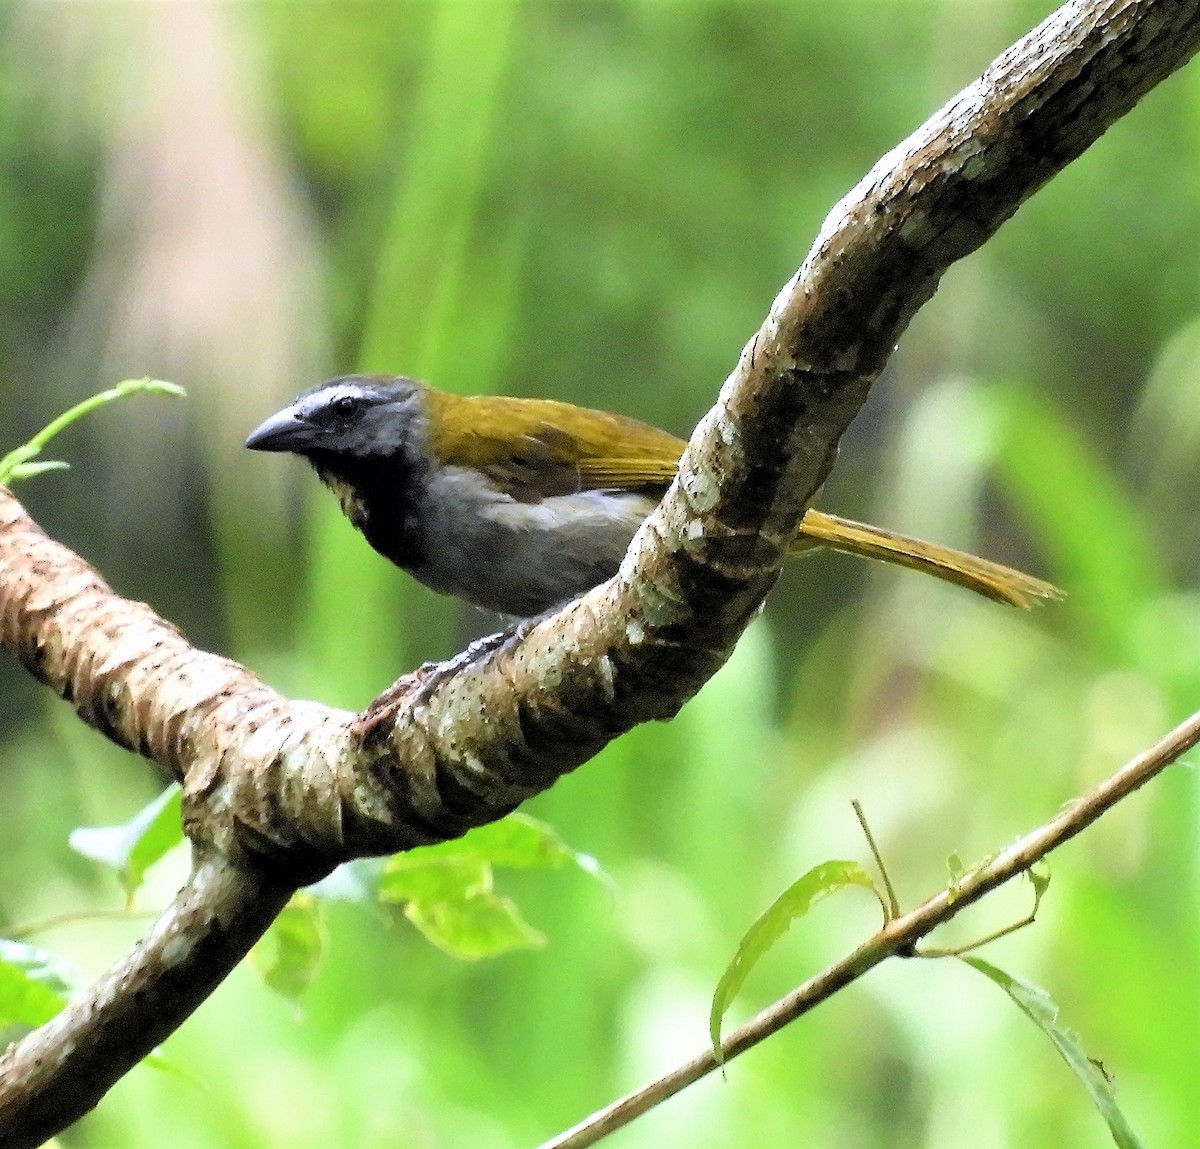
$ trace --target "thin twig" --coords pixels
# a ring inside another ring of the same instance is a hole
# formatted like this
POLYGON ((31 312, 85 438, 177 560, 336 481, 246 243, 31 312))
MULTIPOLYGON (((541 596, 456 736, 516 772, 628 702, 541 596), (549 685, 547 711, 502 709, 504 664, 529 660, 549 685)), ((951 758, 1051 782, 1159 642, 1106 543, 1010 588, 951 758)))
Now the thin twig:
MULTIPOLYGON (((821 971, 722 1040, 723 1062, 727 1062, 806 1013, 889 957, 910 953, 923 937, 999 886, 1020 875, 1053 850, 1070 840, 1200 742, 1200 715, 1198 711, 1083 797, 1067 805, 1052 819, 971 869, 951 888, 944 889, 912 911, 894 919, 845 958, 821 971)), ((719 1067, 710 1047, 653 1082, 603 1108, 560 1135, 545 1142, 539 1149, 580 1149, 592 1145, 719 1067)))
POLYGON ((1031 866, 1025 873, 1030 880, 1033 890, 1033 905, 1027 915, 987 934, 956 946, 944 947, 923 947, 915 952, 916 957, 931 959, 947 957, 960 957, 1033 925, 1036 919, 1049 878, 1036 876, 1031 866))
POLYGON ((867 842, 877 869, 883 882, 887 897, 887 902, 885 907, 887 920, 893 920, 901 915, 898 897, 876 841, 859 800, 853 799, 851 804, 867 842))
POLYGON ((3 936, 11 940, 21 940, 65 926, 79 924, 89 924, 100 921, 126 921, 133 922, 158 916, 162 911, 123 909, 69 911, 53 915, 25 923, 5 927, 3 936))

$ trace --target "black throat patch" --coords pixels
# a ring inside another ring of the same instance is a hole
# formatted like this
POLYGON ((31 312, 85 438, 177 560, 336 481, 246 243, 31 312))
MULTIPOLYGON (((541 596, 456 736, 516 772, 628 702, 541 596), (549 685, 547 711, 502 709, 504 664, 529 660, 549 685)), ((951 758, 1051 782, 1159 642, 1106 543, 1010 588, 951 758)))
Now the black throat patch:
POLYGON ((358 459, 334 452, 312 452, 310 461, 322 482, 334 493, 344 514, 376 551, 404 570, 421 565, 425 557, 424 532, 421 528, 419 510, 427 472, 426 468, 413 466, 401 455, 358 459))

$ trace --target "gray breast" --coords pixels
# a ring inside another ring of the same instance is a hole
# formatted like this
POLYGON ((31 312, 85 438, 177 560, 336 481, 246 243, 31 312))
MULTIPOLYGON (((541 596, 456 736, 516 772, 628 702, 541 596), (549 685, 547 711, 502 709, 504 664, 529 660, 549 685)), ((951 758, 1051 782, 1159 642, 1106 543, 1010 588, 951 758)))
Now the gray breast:
POLYGON ((422 502, 422 560, 408 568, 415 577, 437 591, 453 594, 486 609, 520 617, 538 614, 572 598, 614 575, 633 535, 655 504, 650 498, 638 494, 590 491, 550 497, 534 503, 519 502, 492 489, 478 473, 467 468, 447 467, 425 485, 422 502))

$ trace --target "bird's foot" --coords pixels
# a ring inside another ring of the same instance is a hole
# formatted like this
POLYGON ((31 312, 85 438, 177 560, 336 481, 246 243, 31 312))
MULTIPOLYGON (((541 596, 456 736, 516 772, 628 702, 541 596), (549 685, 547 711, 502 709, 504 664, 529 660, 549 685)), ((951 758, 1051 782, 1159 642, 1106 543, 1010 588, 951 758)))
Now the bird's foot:
POLYGON ((436 689, 462 671, 496 652, 515 645, 526 635, 536 619, 521 621, 499 632, 473 641, 460 653, 445 661, 424 663, 418 669, 403 676, 372 701, 368 707, 356 717, 350 728, 353 736, 365 743, 380 737, 400 710, 417 706, 427 701, 436 689))

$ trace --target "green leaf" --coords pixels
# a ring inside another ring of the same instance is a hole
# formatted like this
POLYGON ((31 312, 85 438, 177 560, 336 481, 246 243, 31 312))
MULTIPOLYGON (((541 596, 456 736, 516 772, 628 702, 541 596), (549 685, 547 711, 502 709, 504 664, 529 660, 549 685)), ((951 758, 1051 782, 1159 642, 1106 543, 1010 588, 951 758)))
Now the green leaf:
POLYGON ((1040 905, 1041 901, 1047 891, 1051 881, 1051 872, 1043 860, 1024 872, 1034 891, 1034 904, 1030 916, 1035 918, 1040 905))
POLYGON ((66 1003, 66 988, 62 981, 55 959, 44 951, 21 943, 5 941, 0 952, 0 1033, 13 1026, 34 1028, 43 1024, 57 1014, 66 1003))
POLYGON ((269 987, 297 1004, 312 983, 325 952, 327 942, 319 900, 306 890, 294 895, 263 937, 252 949, 251 958, 260 975, 269 987))
POLYGON ((14 482, 33 477, 46 472, 66 470, 70 469, 69 464, 63 461, 48 461, 19 463, 13 466, 9 473, 9 481, 14 482))
POLYGON ((72 980, 59 956, 50 951, 28 943, 7 939, 0 939, 0 960, 23 971, 35 981, 58 994, 65 996, 71 992, 72 980))
POLYGON ((805 916, 820 900, 851 885, 869 889, 879 901, 887 921, 887 903, 869 873, 858 862, 831 860, 814 867, 786 889, 753 924, 743 937, 736 953, 719 980, 710 1012, 710 1035, 716 1060, 722 1063, 721 1034, 722 1020, 755 964, 768 952, 796 919, 805 916))
POLYGON ((181 788, 174 783, 124 824, 108 827, 82 827, 72 831, 69 840, 70 847, 82 855, 116 870, 130 902, 141 884, 148 869, 183 840, 181 813, 181 788))
POLYGON ((545 944, 545 936, 527 924, 512 901, 494 892, 491 865, 470 857, 421 858, 431 850, 418 850, 390 858, 380 881, 380 900, 403 905, 405 915, 428 940, 451 955, 466 960, 478 960, 520 948, 536 948, 545 944))
POLYGON ((946 859, 947 868, 950 878, 948 889, 952 902, 957 898, 960 886, 966 872, 965 866, 960 855, 956 852, 952 852, 946 859))
POLYGON ((431 903, 410 902, 405 907, 405 915, 428 940, 451 955, 463 960, 477 960, 494 957, 518 949, 540 948, 546 944, 545 935, 528 924, 513 901, 486 888, 477 887, 465 892, 461 900, 440 899, 431 903))
POLYGON ((67 464, 59 462, 31 463, 52 438, 75 421, 103 405, 131 394, 146 393, 185 397, 184 389, 173 383, 147 378, 133 380, 125 380, 80 402, 53 420, 28 441, 0 458, 0 486, 47 471, 65 469, 67 464))
POLYGON ((411 901, 431 902, 441 897, 456 899, 461 897, 462 891, 490 883, 489 867, 481 861, 474 859, 424 859, 421 850, 414 851, 389 858, 380 879, 379 893, 382 900, 394 903, 403 903, 411 901))
POLYGON ((387 860, 378 882, 379 900, 403 906, 405 915, 433 944, 456 957, 473 961, 517 949, 544 946, 545 936, 526 922, 513 901, 494 892, 494 868, 525 869, 555 869, 571 863, 593 876, 604 877, 594 859, 567 846, 551 826, 523 814, 515 814, 472 830, 458 839, 412 850, 387 860))
POLYGON ((518 813, 471 830, 463 837, 411 851, 405 856, 442 860, 456 859, 475 860, 495 866, 516 869, 551 869, 573 864, 594 875, 598 870, 597 862, 589 856, 572 850, 551 826, 526 815, 518 813))
POLYGON ((1095 1106, 1108 1125, 1115 1143, 1122 1149, 1142 1149, 1142 1143, 1130 1127, 1117 1105, 1112 1081, 1100 1063, 1086 1055, 1075 1032, 1058 1024, 1058 1006, 1043 988, 1008 974, 985 960, 974 956, 965 956, 960 959, 981 973, 1005 991, 1023 1013, 1039 1027, 1081 1082, 1095 1106))

